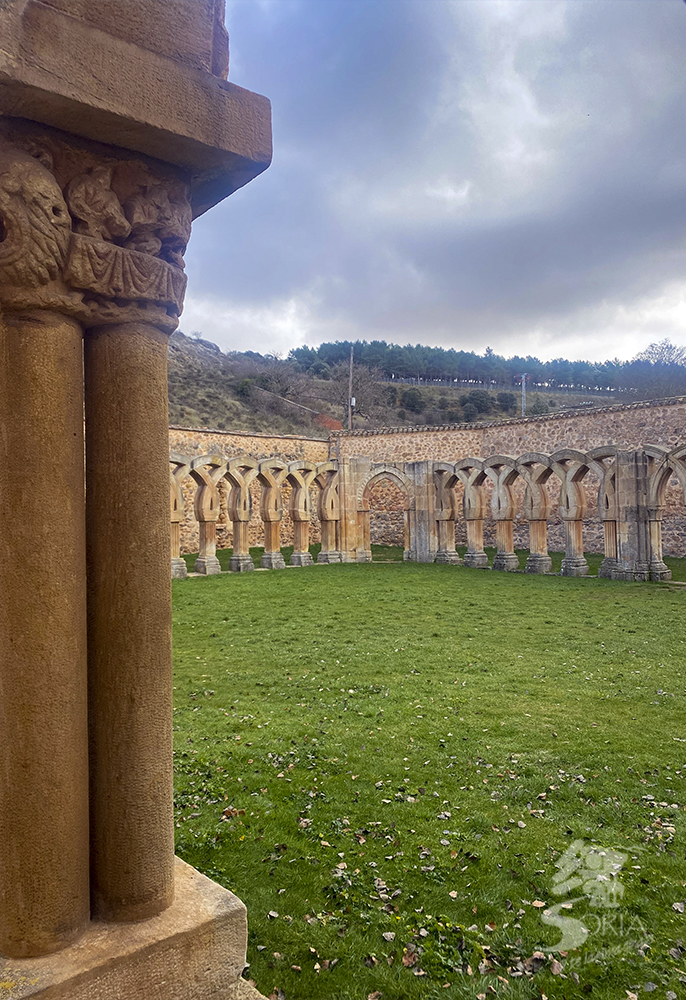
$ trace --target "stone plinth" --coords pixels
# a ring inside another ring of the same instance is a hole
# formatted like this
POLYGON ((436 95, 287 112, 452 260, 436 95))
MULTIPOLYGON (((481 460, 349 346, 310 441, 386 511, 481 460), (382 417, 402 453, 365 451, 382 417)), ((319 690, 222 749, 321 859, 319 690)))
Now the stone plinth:
POLYGON ((239 899, 177 858, 175 862, 175 896, 173 904, 156 917, 133 923, 92 922, 78 943, 46 957, 18 960, 0 959, 0 980, 7 1000, 30 998, 56 1000, 220 1000, 244 995, 238 981, 244 967, 247 938, 246 908, 239 899))

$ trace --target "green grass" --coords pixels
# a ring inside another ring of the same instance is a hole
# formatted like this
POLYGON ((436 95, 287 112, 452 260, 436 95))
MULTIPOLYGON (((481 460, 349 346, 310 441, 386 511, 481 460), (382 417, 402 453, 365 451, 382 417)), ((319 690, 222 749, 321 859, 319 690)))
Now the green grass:
POLYGON ((672 907, 686 900, 686 755, 683 590, 674 586, 480 572, 436 565, 319 566, 308 570, 192 579, 174 582, 176 819, 178 854, 239 895, 249 907, 249 973, 265 996, 280 989, 287 1000, 362 1000, 377 992, 386 1000, 487 997, 620 1000, 654 982, 656 998, 684 997, 686 916, 672 907), (553 951, 561 931, 542 922, 543 907, 573 898, 552 894, 560 857, 576 840, 627 855, 617 879, 623 891, 616 908, 594 907, 585 896, 564 914, 584 921, 590 932, 584 944, 562 956, 553 951))
MULTIPOLYGON (((373 562, 403 562, 403 548, 399 546, 371 545, 373 562)), ((666 557, 665 562, 671 570, 674 581, 686 581, 686 558, 666 557)), ((596 575, 603 558, 601 553, 585 553, 590 575, 596 575)), ((232 548, 217 549, 217 556, 223 571, 228 571, 232 548)), ((564 554, 560 552, 550 552, 554 573, 559 573, 564 554)), ((264 548, 257 546, 249 550, 256 567, 260 566, 260 561, 264 548)), ((198 553, 184 555, 188 570, 192 572, 198 553)), ((516 550, 523 571, 529 550, 516 550)), ((281 550, 287 565, 293 550, 293 546, 283 546, 281 550)), ((309 550, 315 562, 321 546, 318 542, 309 546, 309 550)), ((492 565, 496 550, 486 546, 485 550, 492 565)), ((463 557, 467 546, 457 546, 457 551, 463 557)))

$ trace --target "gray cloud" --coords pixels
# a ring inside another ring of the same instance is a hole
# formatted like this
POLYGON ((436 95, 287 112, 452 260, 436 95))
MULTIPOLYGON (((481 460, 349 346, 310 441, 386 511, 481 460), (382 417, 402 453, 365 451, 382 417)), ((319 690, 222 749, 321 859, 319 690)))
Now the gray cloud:
POLYGON ((686 81, 681 70, 686 43, 686 6, 679 0, 457 0, 241 0, 227 5, 232 54, 230 78, 273 99, 275 158, 268 172, 196 223, 188 259, 191 292, 184 327, 202 329, 226 348, 270 350, 347 335, 478 348, 489 344, 505 352, 600 357, 631 354, 659 335, 686 344, 686 127, 686 81))

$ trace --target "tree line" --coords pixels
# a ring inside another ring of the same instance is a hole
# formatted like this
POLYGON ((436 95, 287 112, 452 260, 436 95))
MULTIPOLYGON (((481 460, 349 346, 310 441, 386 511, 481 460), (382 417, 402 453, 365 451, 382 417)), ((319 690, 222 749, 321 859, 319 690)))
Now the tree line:
POLYGON ((493 388, 507 389, 520 385, 522 373, 527 373, 527 385, 533 388, 557 390, 624 392, 640 397, 686 394, 686 350, 666 340, 653 344, 627 362, 616 359, 601 362, 573 361, 562 358, 544 362, 530 355, 505 357, 488 348, 480 355, 475 352, 420 345, 401 346, 383 341, 331 341, 314 347, 301 346, 290 351, 287 360, 299 370, 317 378, 330 379, 333 370, 348 362, 352 346, 355 363, 379 371, 386 379, 415 380, 419 383, 444 382, 473 382, 493 388))

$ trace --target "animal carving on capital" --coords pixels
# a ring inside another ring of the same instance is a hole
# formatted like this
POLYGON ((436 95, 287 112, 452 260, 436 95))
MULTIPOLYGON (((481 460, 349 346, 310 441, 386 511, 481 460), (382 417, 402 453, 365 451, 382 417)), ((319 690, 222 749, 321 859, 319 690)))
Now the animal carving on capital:
POLYGON ((6 306, 54 308, 66 312, 86 325, 143 320, 171 333, 179 319, 186 287, 183 256, 190 234, 192 215, 185 182, 177 176, 157 176, 146 163, 76 148, 51 134, 45 137, 19 131, 16 137, 0 138, 0 299, 6 306))
POLYGON ((10 289, 15 293, 23 289, 36 290, 59 281, 66 260, 71 232, 71 218, 59 185, 50 171, 36 158, 7 144, 0 144, 0 298, 10 289))

